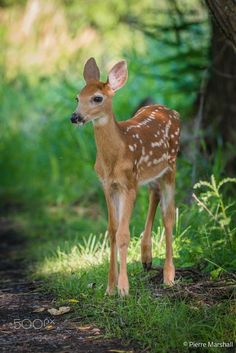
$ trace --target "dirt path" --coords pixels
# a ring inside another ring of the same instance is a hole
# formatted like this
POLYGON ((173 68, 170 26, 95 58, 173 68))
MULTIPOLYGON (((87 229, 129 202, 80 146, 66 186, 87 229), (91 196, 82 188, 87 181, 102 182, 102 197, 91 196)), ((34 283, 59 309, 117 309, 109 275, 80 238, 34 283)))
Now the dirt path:
POLYGON ((109 340, 104 338, 101 331, 97 328, 92 326, 84 325, 80 318, 68 319, 68 314, 59 316, 51 316, 46 310, 42 312, 34 312, 42 307, 49 308, 53 307, 53 297, 44 293, 40 288, 40 282, 31 282, 27 280, 26 273, 27 268, 25 260, 22 256, 22 250, 25 245, 25 241, 20 234, 17 233, 10 221, 2 217, 0 220, 0 277, 1 281, 0 286, 0 348, 1 352, 12 352, 35 353, 40 352, 44 353, 51 352, 69 353, 73 352, 88 353, 122 352, 136 353, 139 351, 132 347, 124 345, 120 340, 109 340))

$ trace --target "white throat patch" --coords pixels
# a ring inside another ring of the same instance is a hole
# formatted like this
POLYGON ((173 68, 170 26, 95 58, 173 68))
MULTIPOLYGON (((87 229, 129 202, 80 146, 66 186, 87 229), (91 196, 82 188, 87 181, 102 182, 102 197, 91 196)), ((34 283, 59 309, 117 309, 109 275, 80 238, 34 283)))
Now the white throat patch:
POLYGON ((92 121, 94 126, 102 126, 107 124, 108 122, 108 116, 105 115, 97 118, 92 121))

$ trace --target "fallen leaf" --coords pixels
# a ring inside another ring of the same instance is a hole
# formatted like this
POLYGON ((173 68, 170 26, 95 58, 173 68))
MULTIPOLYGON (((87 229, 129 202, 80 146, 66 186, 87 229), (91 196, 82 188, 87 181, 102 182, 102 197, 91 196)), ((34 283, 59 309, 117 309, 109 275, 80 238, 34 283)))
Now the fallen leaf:
POLYGON ((46 324, 45 329, 50 330, 54 329, 54 325, 47 325, 46 324))
POLYGON ((35 309, 32 311, 38 313, 45 311, 47 309, 44 307, 40 307, 35 309))
POLYGON ((52 308, 47 310, 50 314, 55 316, 62 315, 70 311, 70 307, 61 306, 63 307, 59 307, 59 309, 52 308))
POLYGON ((98 328, 93 328, 92 331, 95 335, 100 335, 100 331, 101 332, 98 328))
POLYGON ((88 325, 86 326, 77 326, 78 329, 82 331, 87 331, 91 329, 92 327, 88 325))
POLYGON ((133 353, 133 351, 129 351, 116 349, 113 349, 109 350, 109 352, 118 353, 133 353))
POLYGON ((80 301, 76 299, 69 299, 68 302, 71 303, 78 303, 80 301))

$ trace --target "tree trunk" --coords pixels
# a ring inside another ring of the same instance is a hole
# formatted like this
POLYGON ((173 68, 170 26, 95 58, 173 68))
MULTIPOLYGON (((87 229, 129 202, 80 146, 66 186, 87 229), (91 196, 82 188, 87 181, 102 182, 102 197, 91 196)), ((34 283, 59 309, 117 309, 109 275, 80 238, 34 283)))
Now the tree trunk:
POLYGON ((229 42, 234 48, 236 51, 236 4, 235 0, 206 0, 206 3, 210 12, 213 16, 218 26, 222 31, 225 35, 229 42))
POLYGON ((218 23, 212 21, 211 59, 212 63, 210 67, 209 78, 206 88, 205 94, 203 114, 203 128, 206 138, 207 145, 211 153, 215 151, 220 139, 221 141, 224 155, 227 174, 235 174, 236 170, 235 156, 236 136, 236 55, 232 45, 227 41, 224 34, 219 28, 218 23))

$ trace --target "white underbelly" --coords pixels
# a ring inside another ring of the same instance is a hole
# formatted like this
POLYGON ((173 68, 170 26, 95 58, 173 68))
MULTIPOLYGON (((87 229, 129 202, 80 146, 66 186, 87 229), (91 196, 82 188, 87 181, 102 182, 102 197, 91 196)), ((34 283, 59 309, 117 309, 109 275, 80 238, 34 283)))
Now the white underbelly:
POLYGON ((169 169, 170 171, 170 167, 168 166, 166 167, 165 168, 161 170, 161 172, 153 177, 142 180, 139 181, 138 185, 140 185, 140 186, 154 183, 160 179, 169 169))

